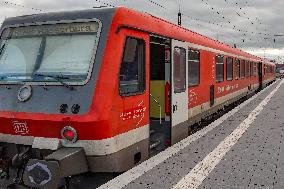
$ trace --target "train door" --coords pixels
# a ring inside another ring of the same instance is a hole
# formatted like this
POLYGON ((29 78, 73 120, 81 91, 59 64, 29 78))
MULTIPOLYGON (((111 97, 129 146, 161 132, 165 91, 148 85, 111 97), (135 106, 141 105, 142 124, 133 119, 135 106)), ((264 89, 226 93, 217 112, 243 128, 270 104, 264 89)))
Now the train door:
POLYGON ((258 65, 258 69, 259 81, 259 89, 260 91, 263 87, 262 82, 263 84, 263 70, 262 72, 263 68, 263 64, 261 61, 258 65))
POLYGON ((188 135, 188 129, 185 124, 188 119, 188 106, 189 102, 188 95, 188 68, 187 64, 188 60, 188 45, 184 42, 173 40, 172 43, 172 55, 171 76, 172 74, 171 89, 172 94, 171 96, 172 100, 171 101, 171 112, 172 134, 172 144, 177 142, 184 138, 188 135))
POLYGON ((151 36, 150 41, 150 93, 149 97, 150 107, 150 145, 150 156, 154 155, 168 147, 171 143, 171 138, 170 105, 170 80, 171 50, 171 42, 169 39, 156 36, 151 36))

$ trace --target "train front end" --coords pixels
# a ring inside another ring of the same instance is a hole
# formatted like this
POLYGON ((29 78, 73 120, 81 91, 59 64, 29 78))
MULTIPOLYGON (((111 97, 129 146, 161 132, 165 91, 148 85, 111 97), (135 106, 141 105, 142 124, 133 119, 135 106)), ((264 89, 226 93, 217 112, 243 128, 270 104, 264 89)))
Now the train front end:
POLYGON ((19 184, 35 188, 57 188, 64 178, 74 175, 78 175, 90 171, 86 155, 92 154, 92 146, 90 141, 103 138, 104 131, 97 132, 96 128, 104 124, 104 118, 98 116, 99 107, 94 108, 95 90, 106 44, 108 32, 114 11, 113 9, 80 11, 61 13, 52 13, 10 18, 6 20, 1 28, 0 55, 0 188, 19 184))

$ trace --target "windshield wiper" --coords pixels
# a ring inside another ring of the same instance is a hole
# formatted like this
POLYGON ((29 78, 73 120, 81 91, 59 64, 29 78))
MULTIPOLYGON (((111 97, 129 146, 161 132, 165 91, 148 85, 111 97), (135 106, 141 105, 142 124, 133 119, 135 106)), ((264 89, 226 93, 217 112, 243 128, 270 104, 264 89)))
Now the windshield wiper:
POLYGON ((58 83, 59 81, 62 85, 71 90, 75 89, 73 88, 75 87, 71 86, 63 81, 61 80, 64 79, 70 79, 69 77, 59 76, 50 75, 42 74, 40 74, 36 73, 32 75, 39 77, 44 77, 51 78, 57 81, 58 83))

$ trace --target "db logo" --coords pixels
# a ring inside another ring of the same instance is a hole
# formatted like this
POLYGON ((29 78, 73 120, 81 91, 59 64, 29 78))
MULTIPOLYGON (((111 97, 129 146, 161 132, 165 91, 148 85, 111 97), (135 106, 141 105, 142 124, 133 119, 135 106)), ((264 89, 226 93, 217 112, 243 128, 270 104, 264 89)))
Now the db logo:
POLYGON ((29 133, 29 129, 26 122, 23 122, 13 121, 13 126, 15 133, 21 135, 25 135, 29 133))

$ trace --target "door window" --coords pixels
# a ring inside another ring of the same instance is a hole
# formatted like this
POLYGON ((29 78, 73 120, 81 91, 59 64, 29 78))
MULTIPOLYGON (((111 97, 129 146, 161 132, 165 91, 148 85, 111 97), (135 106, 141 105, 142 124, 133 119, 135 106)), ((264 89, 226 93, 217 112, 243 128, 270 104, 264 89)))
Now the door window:
POLYGON ((175 47, 174 50, 174 69, 173 73, 174 81, 174 92, 177 93, 185 92, 186 90, 186 49, 178 47, 175 47))

